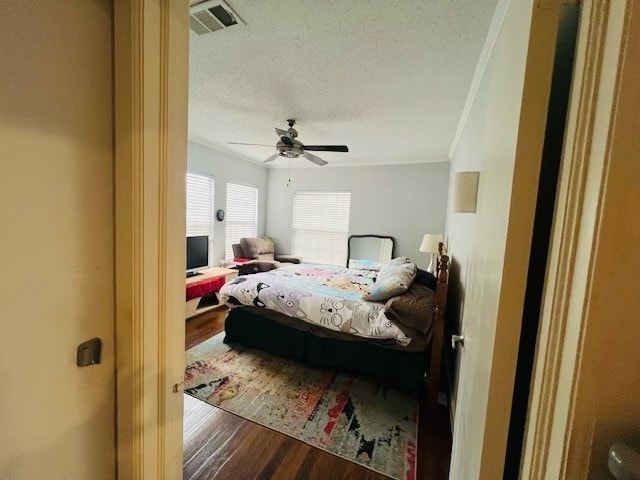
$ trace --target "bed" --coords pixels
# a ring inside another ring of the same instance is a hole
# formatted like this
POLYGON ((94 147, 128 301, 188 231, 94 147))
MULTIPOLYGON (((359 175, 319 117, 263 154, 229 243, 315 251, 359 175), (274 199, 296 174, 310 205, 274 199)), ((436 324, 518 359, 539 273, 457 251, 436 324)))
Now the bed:
POLYGON ((377 275, 377 270, 300 264, 237 278, 221 287, 220 295, 230 308, 225 324, 225 342, 245 345, 316 366, 358 371, 385 382, 393 383, 414 394, 420 394, 424 389, 425 373, 428 377, 427 405, 436 406, 438 391, 448 271, 448 257, 441 252, 438 258, 438 270, 429 289, 415 282, 404 295, 409 295, 421 305, 431 302, 430 310, 418 320, 400 315, 394 305, 400 305, 400 295, 386 301, 366 301, 361 298, 374 283, 377 275))

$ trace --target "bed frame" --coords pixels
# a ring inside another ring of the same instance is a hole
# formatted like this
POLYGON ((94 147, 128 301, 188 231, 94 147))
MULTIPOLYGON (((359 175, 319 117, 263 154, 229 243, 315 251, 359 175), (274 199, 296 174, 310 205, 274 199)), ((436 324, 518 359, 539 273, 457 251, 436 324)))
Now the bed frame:
POLYGON ((439 389, 448 278, 449 257, 443 254, 443 244, 440 243, 437 266, 437 283, 434 301, 432 338, 428 350, 420 352, 409 352, 387 348, 368 342, 356 342, 320 337, 309 331, 286 326, 259 314, 240 308, 231 309, 225 322, 225 343, 236 343, 249 347, 262 349, 278 355, 315 366, 359 371, 387 382, 391 382, 416 395, 422 395, 424 391, 424 378, 427 373, 426 403, 428 408, 436 408, 439 389))
POLYGON ((449 256, 443 253, 443 244, 441 241, 438 248, 437 269, 436 273, 437 283, 434 302, 433 325, 433 333, 431 341, 431 356, 429 364, 428 382, 427 389, 427 406, 434 409, 437 405, 440 381, 443 341, 449 270, 449 256))

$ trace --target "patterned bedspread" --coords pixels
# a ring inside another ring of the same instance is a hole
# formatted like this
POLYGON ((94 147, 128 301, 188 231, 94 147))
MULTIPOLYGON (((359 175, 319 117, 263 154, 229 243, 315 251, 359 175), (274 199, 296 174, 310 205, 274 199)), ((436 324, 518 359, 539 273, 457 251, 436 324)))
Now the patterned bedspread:
POLYGON ((395 324, 386 317, 383 303, 363 301, 361 296, 374 281, 377 272, 339 267, 299 264, 261 273, 239 277, 224 285, 220 291, 220 296, 231 308, 241 305, 262 307, 330 329, 368 338, 383 339, 395 339, 400 345, 408 345, 410 340, 395 324))

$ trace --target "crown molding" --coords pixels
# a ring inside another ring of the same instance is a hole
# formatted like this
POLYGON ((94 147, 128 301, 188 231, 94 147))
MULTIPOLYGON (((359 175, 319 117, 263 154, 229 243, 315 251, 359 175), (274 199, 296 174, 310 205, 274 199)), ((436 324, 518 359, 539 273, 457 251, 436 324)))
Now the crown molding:
POLYGON ((449 154, 450 161, 454 155, 468 119, 472 107, 475 101, 476 96, 487 67, 510 5, 510 0, 498 0, 485 42, 481 51, 474 73, 466 100, 452 143, 449 154))
POLYGON ((264 168, 268 168, 269 167, 263 163, 265 162, 258 161, 248 157, 237 154, 237 153, 222 149, 218 146, 208 142, 205 140, 196 136, 189 135, 188 142, 202 146, 216 151, 237 159, 245 162, 260 166, 264 168))

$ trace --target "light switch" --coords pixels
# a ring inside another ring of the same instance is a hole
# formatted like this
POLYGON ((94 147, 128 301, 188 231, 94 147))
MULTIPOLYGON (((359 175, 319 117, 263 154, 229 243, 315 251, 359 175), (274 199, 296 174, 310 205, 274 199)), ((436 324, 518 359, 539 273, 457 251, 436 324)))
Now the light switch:
POLYGON ((94 364, 99 364, 101 355, 101 339, 96 337, 83 343, 78 346, 77 353, 77 366, 86 366, 94 364))

